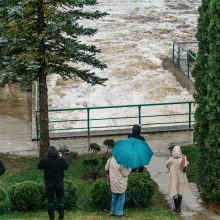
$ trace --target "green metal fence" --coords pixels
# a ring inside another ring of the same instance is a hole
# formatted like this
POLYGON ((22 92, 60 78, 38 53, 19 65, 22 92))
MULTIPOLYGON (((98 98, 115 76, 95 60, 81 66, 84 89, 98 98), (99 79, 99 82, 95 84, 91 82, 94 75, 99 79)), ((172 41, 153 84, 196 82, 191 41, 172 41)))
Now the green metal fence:
POLYGON ((196 41, 177 42, 176 42, 174 40, 173 45, 173 53, 172 57, 173 61, 177 66, 177 67, 185 73, 188 77, 189 79, 191 76, 191 72, 193 69, 195 64, 197 51, 198 49, 198 42, 196 41))
MULTIPOLYGON (((175 125, 186 125, 190 130, 194 121, 194 102, 189 101, 187 102, 177 102, 157 103, 143 104, 129 105, 107 106, 88 107, 82 108, 49 109, 49 122, 50 132, 63 132, 86 131, 88 136, 90 136, 92 130, 100 130, 125 128, 129 128, 133 126, 133 124, 140 124, 145 127, 157 127, 175 125)), ((38 84, 36 81, 35 88, 35 111, 36 133, 37 138, 39 138, 39 120, 38 97, 38 84)))

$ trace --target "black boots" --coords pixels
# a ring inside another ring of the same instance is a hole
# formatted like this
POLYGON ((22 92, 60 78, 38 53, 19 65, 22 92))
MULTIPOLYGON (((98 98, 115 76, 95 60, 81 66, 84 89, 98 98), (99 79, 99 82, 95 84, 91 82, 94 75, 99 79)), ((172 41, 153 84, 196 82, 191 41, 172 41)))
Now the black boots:
POLYGON ((180 212, 179 207, 179 205, 178 198, 174 198, 174 203, 175 207, 173 211, 176 213, 180 212))
POLYGON ((181 212, 181 207, 182 199, 182 195, 178 195, 178 204, 179 212, 181 212))
POLYGON ((181 207, 182 199, 182 195, 177 195, 179 196, 176 196, 172 199, 174 199, 174 203, 175 207, 173 211, 176 213, 182 212, 181 211, 181 207))

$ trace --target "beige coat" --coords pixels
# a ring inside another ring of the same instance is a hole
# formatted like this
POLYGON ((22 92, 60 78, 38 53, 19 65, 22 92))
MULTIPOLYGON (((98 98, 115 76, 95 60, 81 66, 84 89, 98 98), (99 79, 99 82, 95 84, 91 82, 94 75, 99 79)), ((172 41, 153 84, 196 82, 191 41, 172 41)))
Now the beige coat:
MULTIPOLYGON (((186 188, 188 184, 187 175, 186 177, 186 172, 183 172, 181 167, 182 157, 181 149, 179 153, 179 149, 181 148, 176 148, 172 153, 172 157, 170 157, 167 163, 167 167, 170 171, 170 181, 169 188, 170 196, 172 197, 178 194, 181 195, 184 191, 186 188)), ((187 166, 189 164, 186 157, 186 162, 187 166)))
POLYGON ((127 188, 128 177, 129 173, 130 175, 131 169, 118 164, 117 163, 114 157, 113 156, 109 158, 105 166, 105 170, 109 170, 110 183, 111 191, 114 193, 121 193, 125 192, 127 188))

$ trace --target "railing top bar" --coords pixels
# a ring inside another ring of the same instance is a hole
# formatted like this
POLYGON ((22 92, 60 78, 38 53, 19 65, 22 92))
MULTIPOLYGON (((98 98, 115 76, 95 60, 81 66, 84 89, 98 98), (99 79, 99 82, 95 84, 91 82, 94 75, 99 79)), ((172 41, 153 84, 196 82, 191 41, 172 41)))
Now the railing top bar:
MULTIPOLYGON (((152 106, 169 105, 183 104, 187 104, 194 103, 194 101, 189 101, 185 102, 170 102, 158 103, 142 104, 125 105, 115 106, 102 106, 92 107, 76 108, 57 109, 50 109, 47 111, 52 112, 65 111, 82 110, 100 109, 119 108, 136 107, 137 107, 141 106, 139 107, 152 106)), ((38 112, 40 111, 35 111, 38 112)))
POLYGON ((199 41, 186 41, 178 42, 174 40, 173 43, 177 44, 181 44, 194 43, 199 43, 199 41))

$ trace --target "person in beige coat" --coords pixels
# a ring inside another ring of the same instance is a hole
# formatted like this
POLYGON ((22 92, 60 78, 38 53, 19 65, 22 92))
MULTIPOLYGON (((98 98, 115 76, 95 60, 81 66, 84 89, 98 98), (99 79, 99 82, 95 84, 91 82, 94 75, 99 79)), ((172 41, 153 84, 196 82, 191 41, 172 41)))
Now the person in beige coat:
POLYGON ((188 182, 186 174, 186 167, 188 166, 189 162, 187 161, 187 157, 184 155, 182 155, 181 149, 179 146, 175 146, 172 151, 172 155, 169 159, 166 165, 167 165, 167 167, 170 171, 170 182, 169 186, 170 190, 170 196, 173 197, 175 208, 174 207, 174 212, 181 212, 181 209, 182 195, 187 186, 188 182))
POLYGON ((118 164, 113 156, 109 158, 105 166, 105 170, 109 171, 110 183, 110 185, 112 193, 111 212, 111 215, 114 216, 119 216, 117 217, 123 216, 123 211, 125 199, 125 192, 127 188, 128 177, 132 169, 125 167, 122 165, 118 164))

